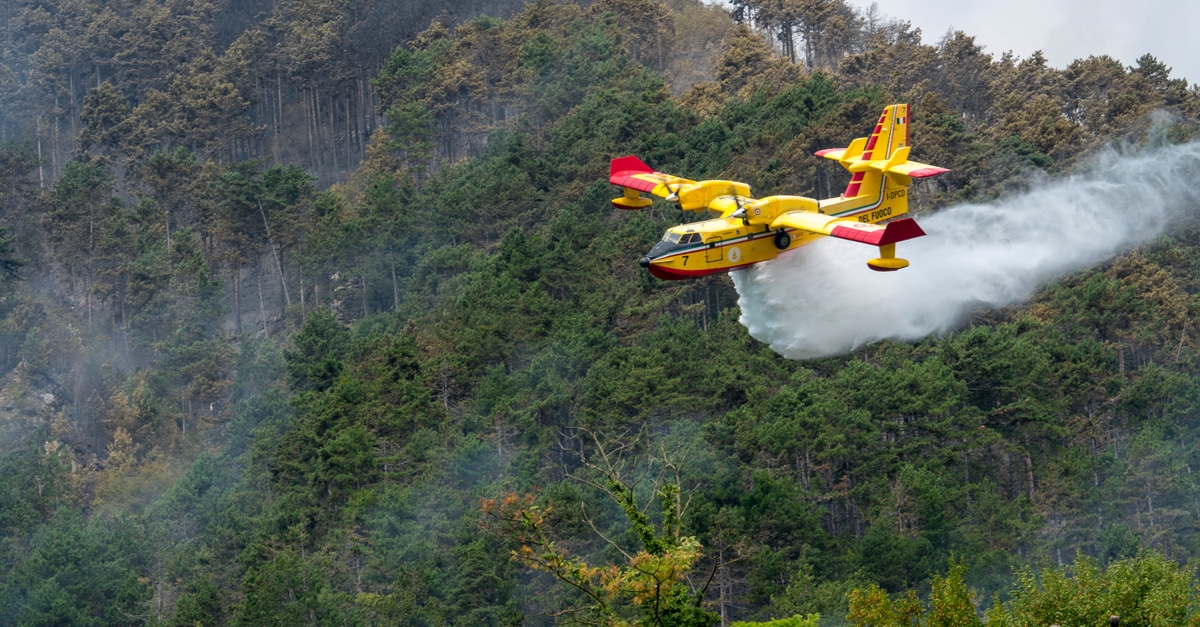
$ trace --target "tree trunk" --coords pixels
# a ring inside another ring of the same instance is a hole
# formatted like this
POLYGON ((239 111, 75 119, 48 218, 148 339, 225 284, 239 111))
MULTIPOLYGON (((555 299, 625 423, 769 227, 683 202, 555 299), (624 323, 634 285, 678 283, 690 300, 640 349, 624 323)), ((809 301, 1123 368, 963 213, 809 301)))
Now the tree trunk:
POLYGON ((78 137, 77 115, 79 110, 76 99, 75 78, 75 71, 73 65, 67 70, 69 89, 69 95, 71 107, 71 116, 70 114, 72 137, 78 137))
POLYGON ((365 276, 360 275, 360 282, 364 315, 364 318, 369 315, 368 307, 367 292, 365 282, 365 276))
POLYGON ((728 566, 723 564, 724 560, 724 546, 718 552, 717 558, 718 560, 718 602, 720 617, 720 623, 722 627, 726 627, 730 624, 729 613, 732 588, 730 578, 728 571, 728 566))
POLYGON ((272 112, 274 119, 274 137, 272 151, 277 165, 280 159, 279 151, 280 133, 280 128, 282 123, 283 107, 281 77, 277 72, 277 102, 272 112))
POLYGON ((393 289, 394 300, 393 311, 398 310, 399 306, 399 294, 395 260, 394 255, 390 255, 391 267, 391 274, 393 289))
POLYGON ((813 61, 813 57, 815 53, 815 47, 813 43, 813 29, 809 28, 805 30, 805 36, 804 34, 805 44, 806 65, 810 70, 814 66, 813 61))
POLYGON ((36 132, 37 144, 38 162, 39 184, 39 188, 44 190, 46 185, 45 180, 44 164, 41 128, 41 116, 37 116, 36 132))
POLYGON ((313 115, 312 122, 316 146, 316 152, 317 166, 316 173, 319 178, 324 169, 324 163, 322 151, 323 144, 320 126, 321 111, 320 107, 321 103, 318 89, 314 86, 312 94, 313 108, 313 115))
POLYGON ((353 96, 347 87, 344 106, 345 118, 345 142, 344 142, 346 154, 346 170, 351 170, 353 158, 352 155, 352 114, 353 96))
POLYGON ((267 215, 260 199, 257 204, 264 222, 264 226, 270 248, 272 252, 285 300, 287 306, 291 307, 290 295, 284 277, 279 250, 273 241, 269 226, 267 215))
POLYGON ((1029 484, 1028 491, 1031 505, 1035 502, 1035 491, 1033 467, 1031 457, 1027 451, 1024 458, 1026 467, 1027 479, 1029 484))
POLYGON ((240 303, 240 281, 241 269, 240 263, 235 265, 233 280, 234 288, 235 322, 235 328, 236 334, 240 336, 243 332, 242 325, 240 303))
POLYGON ((329 107, 329 121, 330 145, 333 162, 333 169, 334 179, 336 180, 340 171, 337 151, 335 115, 336 105, 335 97, 331 93, 329 107))
POLYGON ((314 143, 313 133, 312 108, 311 100, 305 93, 305 103, 308 114, 306 117, 306 124, 308 132, 309 154, 309 162, 312 169, 317 170, 316 165, 316 153, 314 143))
POLYGON ((258 289, 258 293, 260 305, 260 310, 261 322, 264 336, 269 338, 269 331, 267 325, 267 321, 265 309, 265 304, 263 295, 261 273, 257 267, 256 272, 258 289))
MULTIPOLYGON (((60 120, 58 115, 55 112, 53 115, 54 121, 51 152, 51 170, 52 178, 57 178, 59 171, 58 161, 57 159, 59 151, 59 134, 60 120)), ((55 101, 55 106, 54 110, 57 111, 59 106, 59 99, 56 94, 55 101)))
MULTIPOLYGON (((298 274, 299 292, 301 323, 305 320, 306 305, 305 296, 305 290, 303 282, 303 265, 298 263, 298 274)), ((302 242, 298 244, 299 248, 298 257, 302 257, 302 242)))

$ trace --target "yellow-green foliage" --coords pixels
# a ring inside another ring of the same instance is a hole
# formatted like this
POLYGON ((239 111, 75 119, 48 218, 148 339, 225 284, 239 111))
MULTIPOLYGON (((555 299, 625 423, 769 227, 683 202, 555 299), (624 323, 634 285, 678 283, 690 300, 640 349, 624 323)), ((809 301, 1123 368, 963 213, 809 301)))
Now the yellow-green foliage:
POLYGON ((966 586, 963 578, 966 568, 962 565, 953 563, 947 576, 935 575, 932 580, 931 606, 925 623, 926 627, 982 627, 982 623, 977 614, 974 602, 974 595, 966 586))
MULTIPOLYGON (((1182 566, 1159 553, 1148 552, 1136 557, 1118 560, 1103 568, 1096 560, 1080 555, 1073 565, 1046 568, 1036 572, 1028 568, 1020 571, 1010 601, 1002 602, 997 598, 987 614, 987 627, 1041 627, 1053 624, 1074 627, 1101 627, 1109 624, 1111 616, 1118 616, 1124 627, 1200 626, 1193 564, 1182 566)), ((924 608, 914 589, 894 598, 875 585, 852 591, 849 596, 850 608, 847 620, 859 627, 982 627, 983 623, 977 614, 973 595, 962 580, 966 569, 960 564, 952 563, 948 575, 932 577, 929 607, 924 608)))
POLYGON ((966 568, 960 563, 951 562, 950 571, 944 576, 935 574, 931 581, 930 607, 926 610, 912 589, 892 600, 885 591, 873 585, 864 590, 856 589, 850 593, 850 611, 846 619, 861 627, 908 627, 912 626, 937 627, 983 627, 973 602, 974 595, 967 587, 963 579, 966 568))
POLYGON ((923 609, 915 591, 910 590, 903 596, 893 599, 882 589, 873 584, 864 589, 855 589, 849 595, 849 612, 846 618, 854 625, 861 627, 907 627, 920 624, 920 620, 923 614, 923 609))
POLYGON ((1111 615, 1119 616, 1122 627, 1162 627, 1200 624, 1200 616, 1196 611, 1197 596, 1192 565, 1182 566, 1157 553, 1145 553, 1136 557, 1120 560, 1103 567, 1091 558, 1080 556, 1073 565, 1047 568, 1035 573, 1032 569, 1021 570, 1010 602, 997 602, 988 613, 988 627, 1019 627, 1054 624, 1085 627, 1108 625, 1111 615))
POLYGON ((736 621, 732 623, 732 627, 818 627, 820 619, 820 614, 809 614, 805 616, 796 615, 786 618, 761 622, 741 621, 736 621))

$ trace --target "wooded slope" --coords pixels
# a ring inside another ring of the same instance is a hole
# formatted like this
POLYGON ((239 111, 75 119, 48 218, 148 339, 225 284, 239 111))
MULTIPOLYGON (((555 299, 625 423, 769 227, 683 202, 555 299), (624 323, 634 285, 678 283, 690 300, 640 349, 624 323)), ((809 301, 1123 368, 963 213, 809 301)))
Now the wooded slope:
POLYGON ((531 2, 509 17, 435 22, 408 41, 371 40, 389 52, 377 66, 335 44, 379 22, 343 3, 278 2, 258 20, 216 3, 10 3, 6 33, 12 63, 6 98, 0 166, 0 371, 5 453, 0 457, 0 607, 0 624, 543 624, 575 618, 703 624, 821 612, 823 624, 871 624, 871 608, 896 616, 885 595, 932 584, 952 600, 1018 589, 993 620, 1036 615, 1039 590, 1013 569, 1080 561, 1078 574, 1113 563, 1113 585, 1149 576, 1179 595, 1140 588, 1121 602, 1176 617, 1192 615, 1191 571, 1177 565, 1197 555, 1197 404, 1198 222, 1189 221, 1144 247, 1045 287, 1028 306, 980 314, 958 332, 912 345, 885 342, 843 358, 798 363, 783 359, 746 335, 727 276, 673 284, 649 278, 635 262, 681 214, 665 204, 634 214, 611 210, 608 159, 634 153, 664 172, 747 181, 758 193, 837 194, 846 174, 811 154, 861 135, 888 102, 911 102, 915 151, 954 172, 913 190, 918 211, 1024 190, 1036 177, 1065 175, 1092 150, 1117 142, 1186 141, 1195 135, 1200 94, 1148 54, 1130 68, 1102 56, 1051 69, 1042 58, 992 57, 961 32, 928 46, 908 24, 855 13, 839 2, 797 3, 841 16, 836 37, 771 17, 764 4, 736 5, 744 24, 692 1, 531 2), (46 41, 81 46, 56 62, 46 41))

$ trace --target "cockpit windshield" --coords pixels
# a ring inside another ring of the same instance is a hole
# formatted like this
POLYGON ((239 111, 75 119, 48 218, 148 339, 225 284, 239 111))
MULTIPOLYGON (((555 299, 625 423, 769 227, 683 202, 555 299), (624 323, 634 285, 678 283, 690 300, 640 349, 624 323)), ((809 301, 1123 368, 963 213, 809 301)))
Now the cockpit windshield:
POLYGON ((662 241, 672 244, 685 244, 698 243, 702 240, 700 234, 696 233, 687 233, 681 234, 668 231, 664 236, 662 241))
POLYGON ((684 244, 697 243, 701 241, 701 236, 697 233, 689 233, 681 234, 668 231, 664 236, 662 241, 674 244, 684 244))

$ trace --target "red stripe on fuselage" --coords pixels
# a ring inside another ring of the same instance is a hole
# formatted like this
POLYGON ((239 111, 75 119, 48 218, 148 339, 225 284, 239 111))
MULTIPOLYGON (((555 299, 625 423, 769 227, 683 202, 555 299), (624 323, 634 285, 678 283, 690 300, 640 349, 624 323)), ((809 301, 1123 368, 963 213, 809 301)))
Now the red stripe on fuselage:
POLYGON ((762 262, 757 261, 735 266, 711 269, 691 270, 682 270, 666 267, 652 263, 648 269, 651 274, 658 278, 666 280, 680 280, 715 274, 723 273, 747 267, 762 262))
POLYGON ((853 173, 851 181, 845 191, 844 197, 851 198, 858 196, 861 183, 863 179, 863 172, 853 173))
MULTIPOLYGON (((860 161, 870 161, 881 130, 885 115, 880 120, 875 128, 863 153, 860 158, 860 161)), ((852 198, 859 195, 861 183, 863 179, 863 173, 859 172, 854 174, 843 195, 847 198, 852 198)))
MULTIPOLYGON (((860 158, 860 161, 870 161, 871 159, 884 123, 887 117, 886 111, 881 116, 860 158)), ((846 198, 852 198, 859 195, 864 173, 859 172, 854 174, 843 195, 846 198)))
POLYGON ((878 137, 882 129, 882 125, 877 125, 864 151, 863 158, 869 160, 872 152, 877 144, 878 137))

